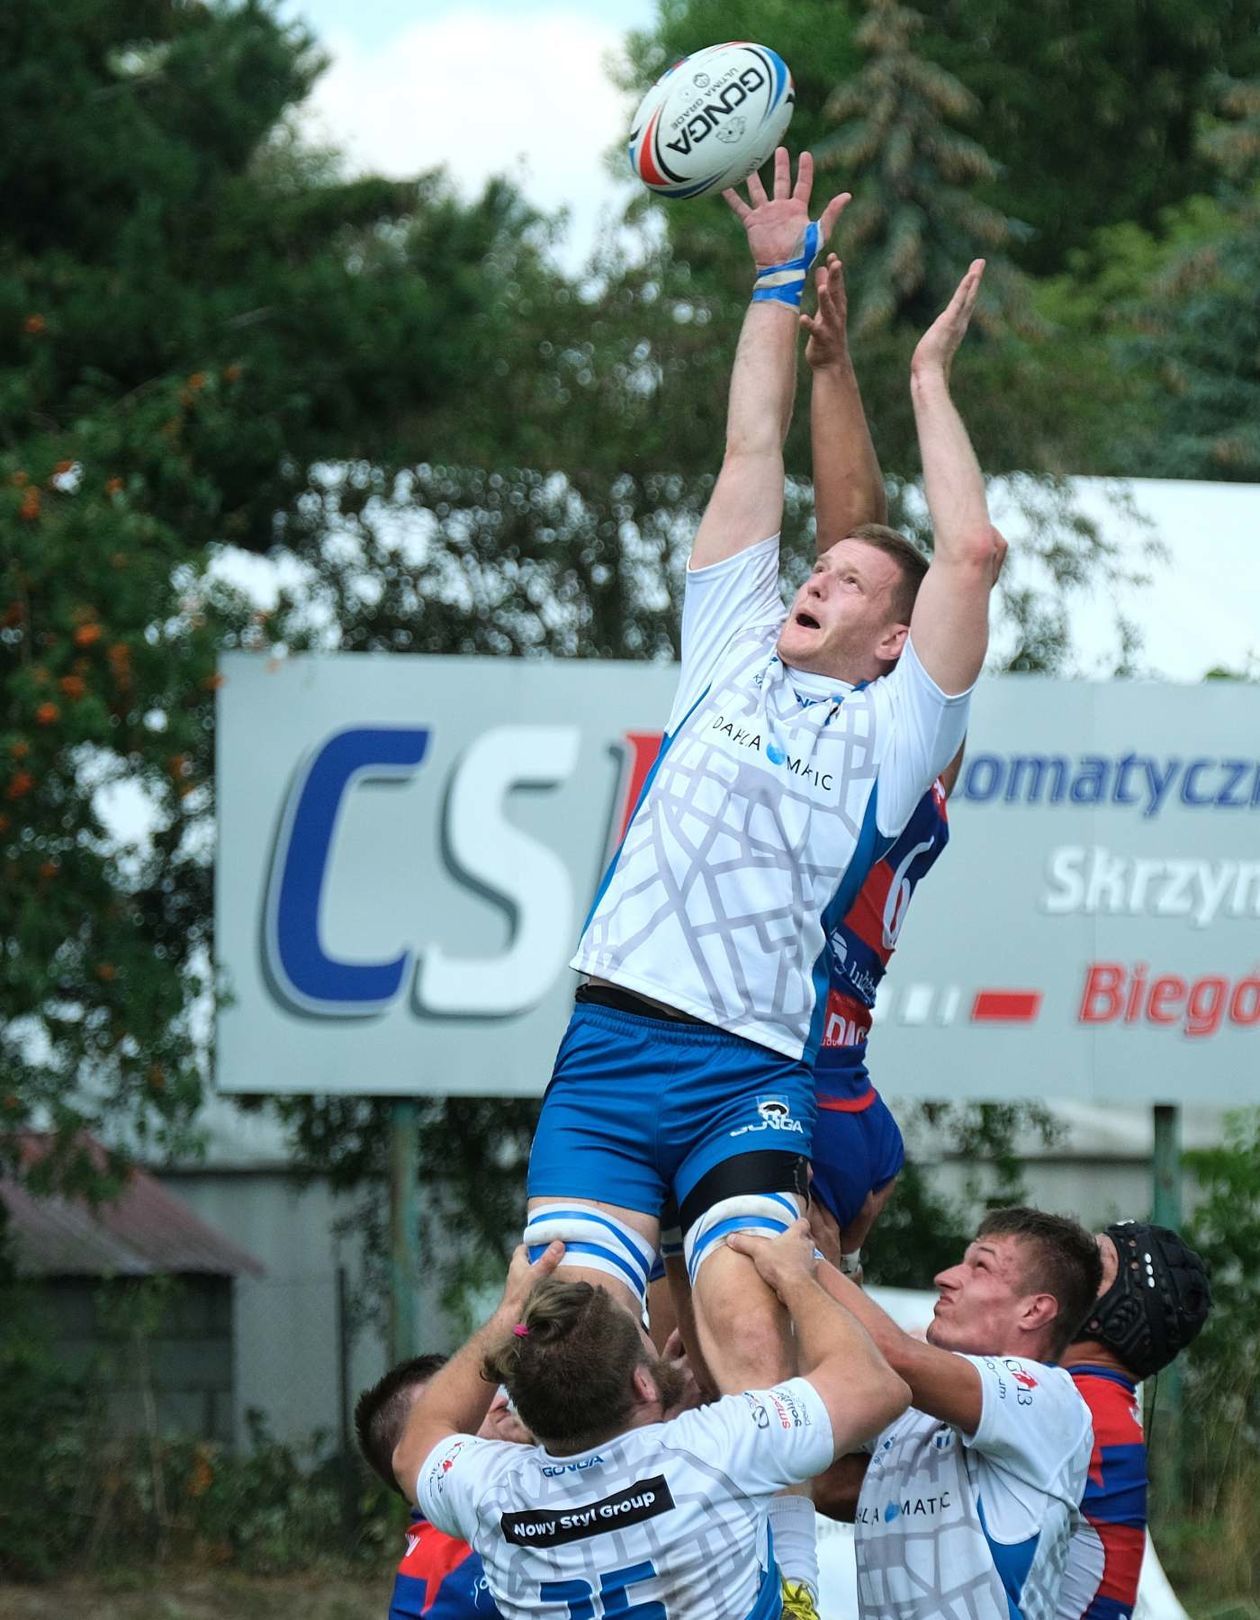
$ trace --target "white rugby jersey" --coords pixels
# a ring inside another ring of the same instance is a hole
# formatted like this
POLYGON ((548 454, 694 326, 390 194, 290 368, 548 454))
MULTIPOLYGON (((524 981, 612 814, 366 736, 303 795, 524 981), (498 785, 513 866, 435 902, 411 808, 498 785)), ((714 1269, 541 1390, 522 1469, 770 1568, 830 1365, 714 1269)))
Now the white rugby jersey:
POLYGON ((818 1046, 826 988, 825 930, 843 917, 872 864, 883 854, 965 737, 969 694, 947 698, 926 674, 909 642, 892 673, 860 688, 783 666, 775 651, 785 612, 778 586, 778 537, 687 575, 681 679, 660 755, 597 900, 571 965, 792 1057, 811 1060, 818 1046))
POLYGON ((1051 1620, 1091 1455, 1092 1431, 1089 1413, 1067 1371, 1016 1357, 971 1357, 983 1381, 981 1424, 972 1438, 913 1407, 878 1437, 857 1504, 855 1538, 860 1615, 869 1620, 1051 1620))
POLYGON ((481 1557, 491 1593, 506 1620, 585 1620, 621 1612, 641 1620, 779 1620, 780 1583, 767 1532, 767 1503, 781 1487, 813 1477, 833 1461, 833 1436, 826 1408, 810 1382, 797 1377, 771 1389, 730 1396, 661 1424, 633 1429, 588 1452, 555 1458, 544 1449, 456 1435, 435 1450, 421 1468, 416 1492, 419 1509, 439 1529, 470 1542, 481 1557))

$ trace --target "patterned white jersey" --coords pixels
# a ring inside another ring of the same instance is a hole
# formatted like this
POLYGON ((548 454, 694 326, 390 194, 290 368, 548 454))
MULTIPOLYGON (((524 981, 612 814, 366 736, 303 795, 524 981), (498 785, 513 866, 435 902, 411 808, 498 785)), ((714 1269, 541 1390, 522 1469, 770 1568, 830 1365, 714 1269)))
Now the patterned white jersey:
POLYGON ((602 888, 572 966, 657 1000, 791 1057, 811 1060, 819 1042, 826 991, 825 930, 844 916, 873 862, 884 853, 965 737, 969 694, 947 698, 926 674, 909 642, 892 673, 861 687, 790 669, 775 654, 785 612, 778 588, 778 540, 773 538, 687 576, 680 685, 658 760, 602 888))
POLYGON ((470 1542, 482 1559, 491 1593, 506 1620, 584 1620, 619 1613, 641 1620, 779 1620, 779 1578, 767 1529, 767 1504, 781 1487, 813 1477, 833 1461, 833 1435, 826 1408, 810 1382, 797 1378, 770 1389, 731 1396, 666 1422, 628 1431, 591 1451, 555 1458, 543 1448, 453 1435, 429 1456, 418 1475, 419 1510, 439 1529, 470 1542))
POLYGON ((877 1438, 857 1505, 855 1535, 860 1615, 868 1620, 1051 1620, 1092 1449, 1090 1414, 1066 1370, 1012 1357, 968 1357, 980 1372, 983 1392, 982 1420, 972 1438, 913 1407, 877 1438))

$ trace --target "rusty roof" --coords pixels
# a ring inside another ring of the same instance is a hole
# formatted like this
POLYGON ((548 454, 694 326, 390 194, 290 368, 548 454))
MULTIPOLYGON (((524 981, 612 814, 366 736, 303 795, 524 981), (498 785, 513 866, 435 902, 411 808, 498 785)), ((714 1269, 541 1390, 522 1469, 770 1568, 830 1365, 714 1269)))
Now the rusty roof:
MULTIPOLYGON (((81 1197, 34 1196, 16 1179, 0 1175, 0 1201, 5 1207, 18 1273, 29 1276, 142 1276, 160 1274, 263 1275, 264 1266, 209 1225, 147 1171, 134 1166, 120 1195, 113 1201, 93 1206, 81 1197)), ((25 1166, 35 1162, 47 1151, 47 1139, 32 1133, 23 1138, 20 1155, 25 1166)), ((98 1143, 88 1140, 86 1149, 102 1162, 105 1154, 98 1143)))

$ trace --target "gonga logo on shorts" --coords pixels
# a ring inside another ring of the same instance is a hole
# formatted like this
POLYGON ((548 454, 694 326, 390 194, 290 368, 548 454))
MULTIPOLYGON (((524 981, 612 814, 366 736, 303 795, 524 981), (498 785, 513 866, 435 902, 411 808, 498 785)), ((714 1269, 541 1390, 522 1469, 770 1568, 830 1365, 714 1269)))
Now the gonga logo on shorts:
POLYGON ((760 1122, 739 1127, 728 1133, 732 1138, 751 1133, 759 1133, 768 1130, 803 1135, 804 1129, 802 1123, 792 1117, 790 1104, 784 1097, 759 1097, 755 1103, 760 1122))

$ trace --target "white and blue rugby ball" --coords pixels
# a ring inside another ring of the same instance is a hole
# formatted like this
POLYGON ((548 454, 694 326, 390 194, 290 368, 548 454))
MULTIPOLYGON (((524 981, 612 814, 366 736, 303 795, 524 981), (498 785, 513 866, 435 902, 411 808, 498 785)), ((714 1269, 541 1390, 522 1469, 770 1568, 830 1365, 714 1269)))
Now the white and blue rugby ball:
POLYGON ((705 48, 678 61, 651 87, 635 114, 629 141, 629 162, 634 175, 655 194, 677 198, 693 197, 737 185, 767 161, 783 138, 794 109, 794 85, 786 64, 774 51, 752 42, 729 42, 705 48))

